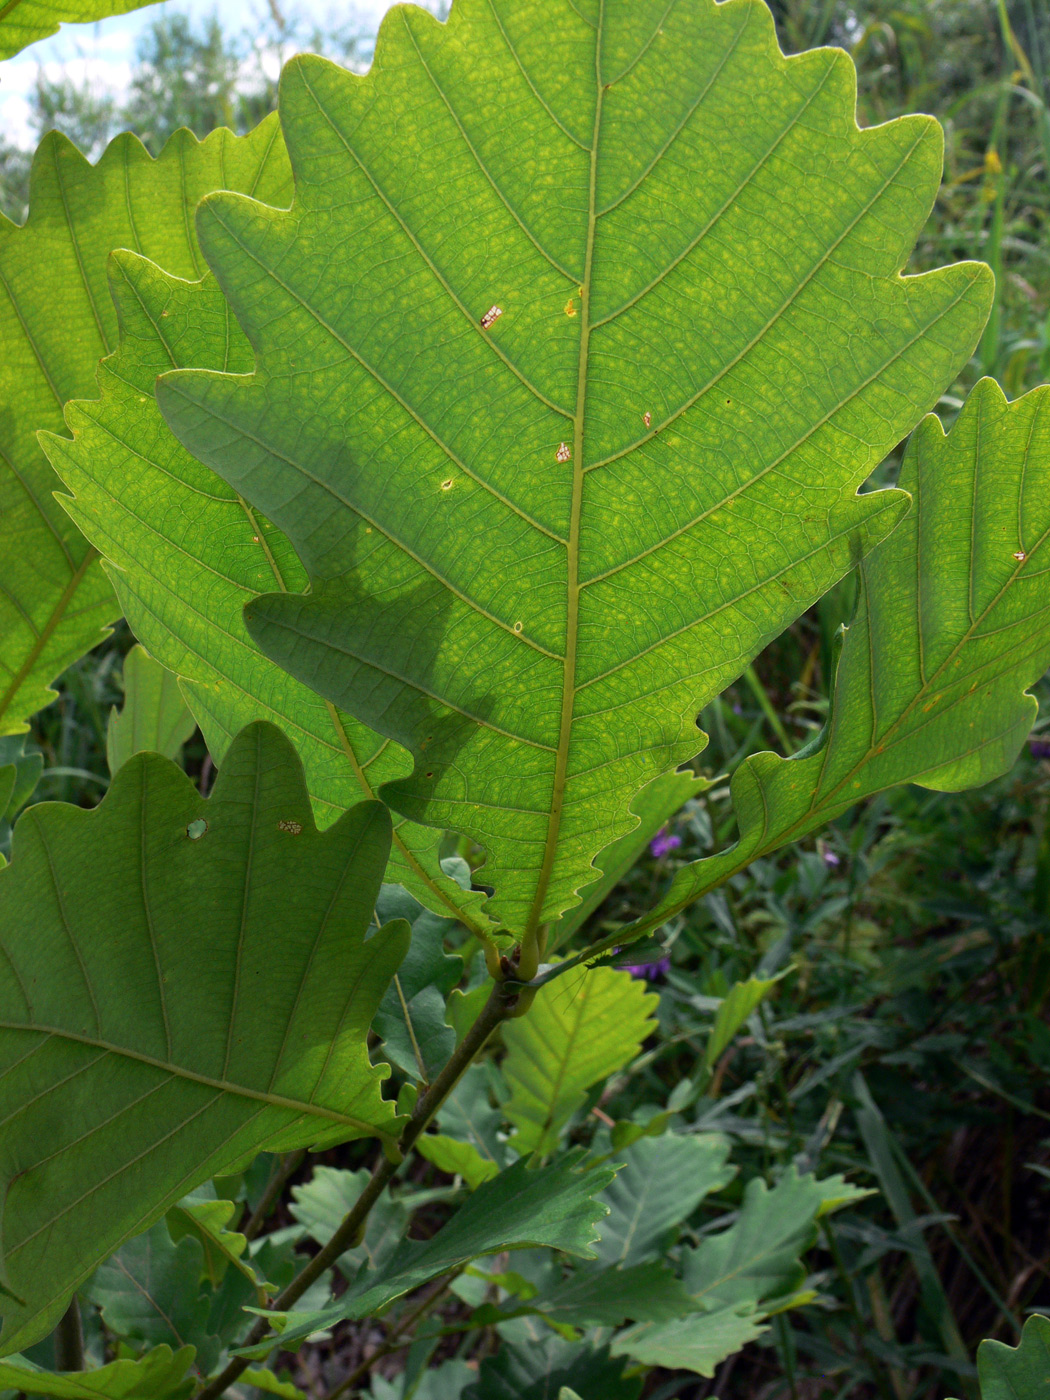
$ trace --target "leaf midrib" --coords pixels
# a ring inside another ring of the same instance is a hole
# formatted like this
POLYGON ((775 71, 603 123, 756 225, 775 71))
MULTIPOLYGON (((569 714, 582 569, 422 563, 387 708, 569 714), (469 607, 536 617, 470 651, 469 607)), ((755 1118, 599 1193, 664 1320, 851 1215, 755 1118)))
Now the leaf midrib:
POLYGON ((568 774, 568 760, 575 706, 580 596, 580 544, 584 474, 585 418, 591 324, 591 301, 594 246, 597 220, 596 213, 598 157, 604 94, 601 69, 605 0, 599 0, 598 22, 595 31, 595 105, 589 161, 588 212, 584 268, 580 291, 581 307, 576 400, 573 430, 572 485, 569 536, 566 546, 566 641, 563 665, 562 702, 546 842, 535 891, 525 924, 523 939, 534 939, 543 917, 544 905, 556 861, 568 774))
POLYGON ((226 1080, 198 1073, 168 1061, 105 1040, 80 1034, 64 1028, 35 1023, 24 1023, 1 1020, 0 1031, 12 1031, 55 1038, 72 1044, 100 1050, 169 1074, 173 1079, 182 1080, 229 1095, 265 1104, 269 1106, 365 1130, 370 1136, 376 1132, 375 1125, 358 1118, 323 1106, 252 1088, 226 1080))

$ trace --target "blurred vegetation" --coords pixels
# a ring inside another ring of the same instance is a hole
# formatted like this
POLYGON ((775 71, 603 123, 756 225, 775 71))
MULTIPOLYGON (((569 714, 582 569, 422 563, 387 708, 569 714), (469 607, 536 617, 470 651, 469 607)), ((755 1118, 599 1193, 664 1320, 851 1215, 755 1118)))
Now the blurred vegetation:
MULTIPOLYGON (((819 838, 754 865, 666 930, 671 967, 656 978, 663 1036, 592 1108, 617 1120, 661 1111, 693 1070, 714 1002, 735 979, 790 969, 772 1000, 757 1011, 686 1118, 730 1134, 742 1175, 775 1178, 789 1165, 848 1173, 880 1194, 826 1223, 812 1306, 779 1318, 768 1340, 727 1361, 714 1380, 651 1376, 646 1396, 915 1400, 973 1394, 972 1352, 986 1335, 1013 1342, 1027 1313, 1050 1310, 1050 1026, 1050 689, 1036 733, 1012 775, 977 793, 946 795, 904 788, 853 811, 819 838)), ((968 371, 940 405, 947 419, 980 374, 994 374, 1013 397, 1050 375, 1050 3, 1033 0, 773 0, 785 50, 840 43, 858 63, 858 120, 871 125, 910 111, 934 112, 945 128, 945 176, 911 270, 971 256, 991 262, 999 285, 992 319, 968 371)), ((145 31, 129 91, 117 94, 40 76, 31 104, 37 131, 58 125, 94 157, 113 134, 130 125, 154 152, 176 126, 249 128, 273 104, 280 55, 308 46, 355 67, 368 61, 372 37, 355 26, 317 30, 276 10, 249 35, 165 15, 145 31)), ((701 720, 712 740, 696 767, 714 778, 760 747, 793 750, 810 736, 826 712, 833 638, 851 607, 848 581, 785 634, 701 720)), ((105 727, 131 637, 124 627, 63 677, 58 700, 38 717, 32 739, 47 765, 38 795, 94 805, 107 785, 105 727)), ((720 782, 671 824, 681 844, 646 858, 590 921, 591 935, 646 908, 675 865, 734 839, 727 783, 720 782)), ((24 216, 28 157, 7 146, 0 151, 3 208, 16 219, 24 216)), ((199 735, 184 751, 187 769, 207 784, 211 768, 199 735)), ((324 1373, 329 1353, 303 1350, 299 1380, 324 1373)), ((354 1148, 325 1159, 357 1166, 354 1148)))

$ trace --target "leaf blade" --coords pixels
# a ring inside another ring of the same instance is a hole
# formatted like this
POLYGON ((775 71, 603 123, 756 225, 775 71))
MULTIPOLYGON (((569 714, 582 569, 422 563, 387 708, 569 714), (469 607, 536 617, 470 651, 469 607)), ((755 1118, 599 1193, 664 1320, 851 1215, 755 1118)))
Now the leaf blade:
POLYGON ((869 469, 912 426, 963 362, 987 311, 988 275, 970 266, 907 279, 898 276, 940 178, 937 128, 921 117, 859 132, 851 66, 828 50, 788 60, 778 53, 768 10, 752 0, 674 8, 654 36, 650 10, 606 0, 597 27, 567 4, 510 6, 461 0, 444 29, 407 8, 387 17, 368 78, 348 80, 317 60, 296 61, 285 74, 281 106, 297 180, 294 213, 284 216, 220 195, 200 211, 206 253, 258 351, 253 381, 175 371, 161 381, 160 406, 181 440, 287 531, 312 578, 309 596, 260 599, 248 609, 252 633, 280 664, 412 751, 417 768, 383 789, 388 801, 413 820, 463 831, 484 846, 498 911, 517 934, 559 915, 594 878, 594 853, 633 828, 629 803, 648 781, 694 755, 696 711, 899 519, 899 496, 854 494, 869 469), (750 262, 727 294, 726 249, 748 245, 765 198, 781 229, 761 277, 750 262), (782 366, 804 364, 807 335, 822 344, 819 374, 797 373, 780 392, 782 366), (338 212, 352 205, 368 227, 367 241, 338 212), (330 412, 302 413, 304 384, 330 412), (829 168, 844 199, 828 205, 829 168))

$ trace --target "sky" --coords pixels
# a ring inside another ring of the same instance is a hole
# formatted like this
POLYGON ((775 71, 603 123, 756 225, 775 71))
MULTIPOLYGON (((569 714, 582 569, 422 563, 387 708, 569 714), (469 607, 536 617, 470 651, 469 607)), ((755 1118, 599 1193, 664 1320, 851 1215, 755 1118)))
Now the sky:
MULTIPOLYGON (((64 25, 58 34, 32 46, 5 62, 0 69, 0 133, 11 143, 27 147, 35 144, 28 123, 27 95, 32 90, 40 64, 53 80, 65 73, 79 83, 86 77, 106 88, 122 89, 128 84, 135 57, 137 40, 149 23, 164 13, 185 13, 198 22, 215 13, 232 32, 240 32, 249 24, 257 7, 267 0, 164 0, 145 8, 88 25, 64 25)), ((331 0, 297 0, 295 11, 309 21, 321 22, 350 13, 360 19, 365 30, 374 30, 391 0, 358 0, 338 6, 331 0)))

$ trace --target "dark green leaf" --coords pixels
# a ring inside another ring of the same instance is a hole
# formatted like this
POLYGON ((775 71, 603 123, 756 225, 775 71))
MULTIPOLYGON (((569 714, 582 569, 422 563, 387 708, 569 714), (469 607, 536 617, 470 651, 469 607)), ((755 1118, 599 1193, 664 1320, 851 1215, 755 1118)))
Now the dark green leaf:
POLYGON ((637 1264, 657 1252, 676 1225, 685 1220, 707 1195, 724 1187, 735 1176, 735 1168, 727 1165, 730 1143, 718 1134, 680 1135, 670 1133, 654 1138, 642 1138, 616 1156, 624 1164, 604 1196, 610 1207, 609 1219, 602 1224, 599 1256, 606 1264, 637 1264))
POLYGON ((0 873, 0 1057, 0 1184, 3 1188, 2 1255, 13 1299, 0 1296, 4 1350, 20 1349, 51 1329, 68 1299, 100 1261, 208 1177, 240 1166, 261 1150, 278 1151, 397 1131, 393 1108, 380 1094, 387 1067, 370 1065, 366 1037, 374 1010, 406 948, 408 926, 395 925, 364 941, 389 846, 389 818, 378 804, 360 804, 324 833, 315 831, 300 766, 286 738, 262 723, 246 730, 228 752, 211 798, 205 802, 179 768, 155 755, 138 755, 121 768, 101 805, 92 811, 55 804, 33 807, 18 821, 12 864, 0 873))
POLYGON ((62 1373, 49 1372, 36 1367, 20 1356, 0 1362, 0 1388, 11 1388, 27 1394, 53 1396, 58 1400, 186 1400, 193 1388, 193 1378, 186 1374, 195 1354, 190 1346, 173 1353, 167 1345, 161 1345, 147 1352, 140 1359, 122 1359, 93 1370, 62 1373))
MULTIPOLYGON (((311 1314, 289 1313, 281 1334, 281 1346, 288 1346, 343 1319, 367 1317, 409 1291, 474 1259, 505 1250, 542 1246, 593 1259, 597 1232, 595 1225, 608 1209, 596 1197, 615 1173, 615 1167, 579 1168, 578 1154, 572 1153, 551 1166, 531 1171, 523 1160, 479 1187, 441 1230, 425 1243, 405 1239, 380 1270, 363 1273, 331 1308, 311 1314)), ((272 1341, 242 1353, 251 1356, 268 1354, 272 1341)))

